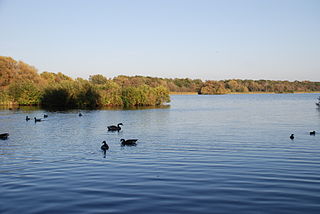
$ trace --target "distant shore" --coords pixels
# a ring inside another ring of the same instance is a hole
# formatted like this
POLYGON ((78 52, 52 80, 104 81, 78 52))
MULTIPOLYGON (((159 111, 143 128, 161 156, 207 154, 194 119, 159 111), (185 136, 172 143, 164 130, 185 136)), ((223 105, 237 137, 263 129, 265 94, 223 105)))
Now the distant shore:
MULTIPOLYGON (((220 95, 235 94, 233 95, 242 94, 305 94, 303 93, 310 94, 315 94, 320 93, 320 91, 316 91, 312 92, 302 92, 284 93, 266 92, 235 92, 223 94, 209 94, 212 95, 220 95)), ((198 95, 198 93, 196 92, 171 92, 168 94, 173 95, 198 95)), ((19 105, 18 103, 10 102, 0 102, 0 106, 19 106, 19 105)), ((20 105, 21 106, 38 106, 38 104, 36 105, 20 105)))
POLYGON ((320 91, 314 91, 312 92, 291 92, 293 93, 289 92, 288 93, 284 92, 282 93, 270 92, 237 92, 227 93, 230 94, 297 94, 312 93, 320 93, 320 91))
POLYGON ((9 105, 19 105, 23 106, 34 105, 40 105, 49 108, 57 107, 72 108, 98 108, 106 106, 120 106, 124 107, 161 105, 170 102, 170 95, 194 95, 198 94, 207 95, 234 94, 259 94, 292 93, 320 93, 320 82, 314 82, 305 80, 301 81, 273 80, 228 79, 224 80, 207 80, 184 78, 163 78, 137 75, 133 76, 119 75, 117 77, 109 78, 99 74, 90 75, 88 79, 78 78, 74 79, 60 72, 57 73, 45 71, 39 74, 36 67, 14 59, 10 57, 0 56, 0 104, 9 105))
MULTIPOLYGON (((267 92, 234 92, 223 94, 222 93, 221 95, 232 94, 297 94, 312 93, 312 94, 315 93, 320 93, 320 91, 314 91, 312 92, 300 92, 284 93, 267 92)), ((170 95, 198 95, 198 93, 196 92, 170 92, 170 95)), ((221 94, 212 94, 210 95, 220 95, 221 94)))
POLYGON ((173 95, 196 95, 199 93, 195 92, 171 92, 168 94, 173 95))

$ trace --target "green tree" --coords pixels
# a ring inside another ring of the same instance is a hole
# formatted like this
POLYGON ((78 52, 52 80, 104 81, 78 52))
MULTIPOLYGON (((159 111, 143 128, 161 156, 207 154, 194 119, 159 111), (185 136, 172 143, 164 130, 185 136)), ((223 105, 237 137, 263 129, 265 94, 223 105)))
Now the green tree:
POLYGON ((105 84, 108 82, 108 79, 102 75, 100 74, 96 74, 98 75, 92 75, 89 77, 89 81, 94 84, 100 84, 98 85, 105 84))
POLYGON ((72 99, 70 95, 68 90, 65 88, 57 86, 53 87, 47 88, 44 90, 44 92, 43 96, 41 100, 41 104, 46 107, 53 108, 60 108, 73 107, 75 106, 75 102, 72 99))
POLYGON ((101 104, 104 106, 123 106, 123 103, 121 98, 122 92, 122 90, 120 86, 115 82, 110 80, 111 81, 107 81, 107 83, 101 86, 100 87, 99 89, 101 97, 101 104))
POLYGON ((101 102, 100 98, 101 98, 100 94, 95 86, 93 85, 88 81, 84 80, 85 81, 79 81, 79 80, 75 82, 75 96, 76 106, 79 107, 87 107, 94 108, 100 106, 101 102))
POLYGON ((35 87, 37 86, 31 82, 26 80, 27 81, 19 82, 15 82, 11 84, 10 85, 8 91, 9 91, 9 95, 12 97, 13 101, 19 104, 20 105, 35 105, 39 104, 42 94, 42 93, 39 88, 35 87))
POLYGON ((156 97, 156 101, 155 103, 156 105, 160 105, 164 103, 169 103, 170 101, 169 90, 166 88, 162 86, 159 86, 154 89, 156 97))

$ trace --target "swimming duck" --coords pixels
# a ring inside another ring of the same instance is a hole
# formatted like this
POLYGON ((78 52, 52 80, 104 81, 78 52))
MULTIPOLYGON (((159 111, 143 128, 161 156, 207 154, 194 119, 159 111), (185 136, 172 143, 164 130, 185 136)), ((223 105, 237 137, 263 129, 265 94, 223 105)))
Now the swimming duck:
POLYGON ((47 118, 49 116, 46 114, 44 114, 44 118, 47 118))
POLYGON ((139 139, 132 139, 124 140, 126 139, 121 139, 120 141, 122 146, 135 146, 136 145, 136 141, 139 139))
POLYGON ((10 133, 3 133, 1 134, 0 135, 0 139, 5 140, 8 138, 9 134, 10 133))
POLYGON ((101 150, 104 150, 105 151, 109 149, 109 147, 107 143, 105 142, 107 141, 103 141, 102 144, 104 145, 101 146, 101 150))
POLYGON ((26 121, 30 121, 28 120, 32 119, 27 116, 26 117, 26 121))
POLYGON ((79 112, 78 116, 79 114, 79 117, 83 116, 81 112, 79 112))
POLYGON ((294 134, 291 134, 290 139, 293 140, 294 138, 294 134))
POLYGON ((117 126, 114 125, 106 127, 108 128, 108 131, 120 131, 121 129, 120 125, 124 125, 122 123, 118 123, 120 124, 117 124, 117 126))
POLYGON ((34 118, 35 122, 41 122, 42 121, 40 117, 40 119, 37 119, 35 116, 34 118))
POLYGON ((317 133, 315 131, 311 131, 310 134, 311 135, 315 135, 317 133))

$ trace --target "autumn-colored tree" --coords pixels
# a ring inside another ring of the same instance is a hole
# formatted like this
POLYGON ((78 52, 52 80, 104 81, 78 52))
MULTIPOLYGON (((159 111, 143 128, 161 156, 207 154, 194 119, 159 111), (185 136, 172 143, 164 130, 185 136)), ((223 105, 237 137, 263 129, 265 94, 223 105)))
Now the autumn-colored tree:
POLYGON ((207 81, 203 84, 205 85, 200 89, 199 94, 225 94, 230 92, 230 90, 226 89, 223 82, 219 81, 207 81))
POLYGON ((36 68, 25 63, 21 61, 18 62, 10 57, 6 57, 0 56, 0 87, 2 87, 9 86, 11 83, 16 82, 27 80, 35 84, 38 84, 41 80, 41 79, 37 73, 37 69, 36 68))

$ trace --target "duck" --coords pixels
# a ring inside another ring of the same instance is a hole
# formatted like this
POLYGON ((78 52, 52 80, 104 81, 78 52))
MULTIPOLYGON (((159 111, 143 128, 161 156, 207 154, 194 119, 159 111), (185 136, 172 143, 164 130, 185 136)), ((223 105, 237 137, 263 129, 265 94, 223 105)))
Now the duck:
POLYGON ((132 139, 124 140, 126 139, 121 139, 120 141, 122 146, 136 146, 136 141, 139 139, 132 139))
POLYGON ((46 114, 44 114, 44 118, 47 118, 49 116, 46 114))
POLYGON ((35 122, 41 122, 42 121, 41 117, 40 119, 37 119, 35 116, 34 118, 35 122))
POLYGON ((108 131, 120 131, 121 129, 120 125, 124 126, 122 125, 124 124, 120 123, 118 124, 116 125, 118 126, 112 125, 107 127, 108 129, 108 131))
POLYGON ((3 133, 1 134, 0 135, 0 139, 5 140, 8 138, 9 134, 10 133, 3 133))
POLYGON ((109 147, 107 143, 105 142, 107 141, 103 141, 102 144, 104 145, 101 146, 101 150, 105 151, 109 149, 109 147))
POLYGON ((294 134, 291 134, 290 139, 293 140, 294 138, 294 134))
POLYGON ((26 121, 29 121, 31 118, 27 116, 26 117, 26 121))
POLYGON ((315 131, 311 131, 310 134, 311 135, 315 135, 317 133, 315 131))
POLYGON ((78 115, 79 117, 83 116, 81 112, 80 111, 78 115))

